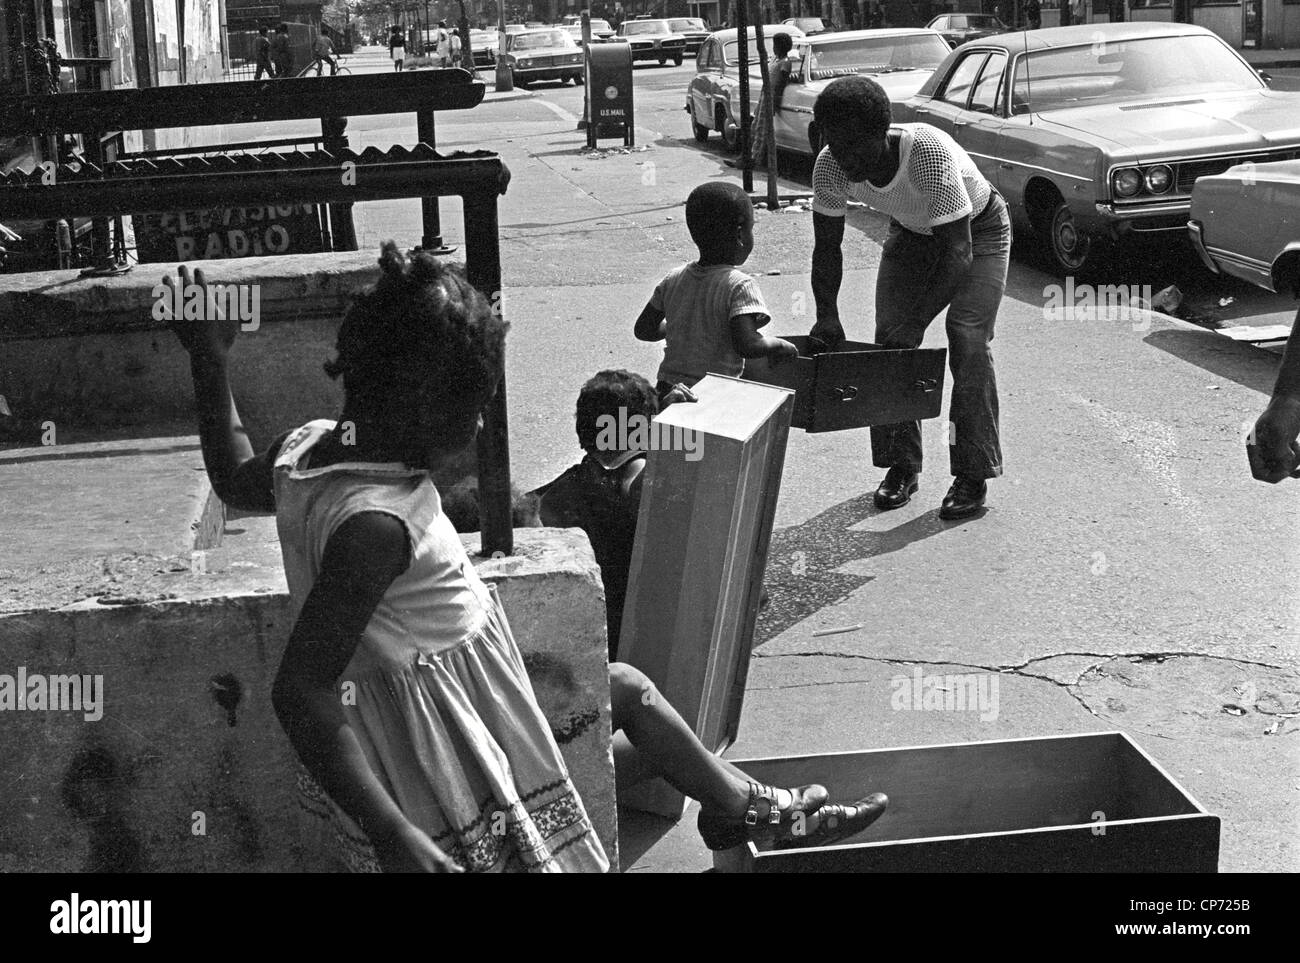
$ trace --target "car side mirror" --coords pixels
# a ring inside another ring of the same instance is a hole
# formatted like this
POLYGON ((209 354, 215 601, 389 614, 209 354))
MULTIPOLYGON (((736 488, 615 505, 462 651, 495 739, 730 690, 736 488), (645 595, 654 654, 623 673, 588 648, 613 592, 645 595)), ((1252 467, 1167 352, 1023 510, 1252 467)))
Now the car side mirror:
POLYGON ((1262 69, 1257 71, 1257 72, 1266 85, 1271 87, 1273 82, 1273 76, 1262 69))

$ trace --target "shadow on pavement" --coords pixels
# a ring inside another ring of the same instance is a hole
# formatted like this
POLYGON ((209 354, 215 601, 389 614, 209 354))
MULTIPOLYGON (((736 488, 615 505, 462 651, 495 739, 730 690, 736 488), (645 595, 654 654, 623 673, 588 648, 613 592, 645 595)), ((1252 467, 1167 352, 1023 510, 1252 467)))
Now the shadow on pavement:
POLYGON ((1229 380, 1267 396, 1271 394, 1277 375, 1278 356, 1246 343, 1238 342, 1207 330, 1203 332, 1183 329, 1165 329, 1151 332, 1143 341, 1148 344, 1219 377, 1229 380))
POLYGON ((880 557, 953 527, 938 518, 937 508, 908 520, 887 531, 853 531, 851 526, 883 513, 872 503, 872 491, 840 503, 799 525, 774 532, 769 550, 764 583, 769 602, 761 611, 755 631, 755 648, 825 607, 846 598, 857 589, 873 580, 876 576, 836 571, 848 563, 880 557))

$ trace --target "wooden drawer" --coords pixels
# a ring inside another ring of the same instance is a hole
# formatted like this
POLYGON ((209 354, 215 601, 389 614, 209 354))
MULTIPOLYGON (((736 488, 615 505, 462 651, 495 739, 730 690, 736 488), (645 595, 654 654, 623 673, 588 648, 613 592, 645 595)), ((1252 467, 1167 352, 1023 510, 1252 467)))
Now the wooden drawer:
POLYGON ((779 787, 816 783, 827 786, 833 801, 852 801, 870 791, 884 791, 891 799, 885 815, 861 833, 832 846, 760 851, 751 843, 715 855, 715 867, 730 872, 1217 872, 1220 820, 1206 811, 1124 733, 1113 732, 808 756, 733 761, 753 779, 779 787))
POLYGON ((796 390, 795 408, 790 426, 814 433, 935 418, 941 413, 947 349, 893 349, 874 344, 846 341, 835 351, 809 357, 807 336, 785 337, 797 346, 801 355, 789 363, 773 366, 766 358, 746 360, 744 379, 796 390))

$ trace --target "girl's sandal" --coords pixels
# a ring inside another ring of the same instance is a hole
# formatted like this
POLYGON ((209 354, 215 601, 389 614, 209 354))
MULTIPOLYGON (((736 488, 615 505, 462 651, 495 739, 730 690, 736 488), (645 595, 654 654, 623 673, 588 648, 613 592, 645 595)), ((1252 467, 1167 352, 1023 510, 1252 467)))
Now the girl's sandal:
POLYGON ((749 799, 744 817, 729 817, 712 810, 702 808, 696 825, 707 847, 715 851, 730 849, 752 839, 758 839, 782 827, 787 831, 799 814, 805 819, 824 807, 829 792, 822 786, 813 784, 787 789, 792 799, 786 807, 780 807, 777 802, 777 791, 774 787, 750 782, 749 787, 749 799))
POLYGON ((823 806, 816 811, 817 827, 811 831, 775 841, 774 849, 788 849, 806 846, 827 846, 851 837, 864 830, 884 814, 888 804, 888 798, 884 793, 874 792, 850 805, 831 804, 823 806))

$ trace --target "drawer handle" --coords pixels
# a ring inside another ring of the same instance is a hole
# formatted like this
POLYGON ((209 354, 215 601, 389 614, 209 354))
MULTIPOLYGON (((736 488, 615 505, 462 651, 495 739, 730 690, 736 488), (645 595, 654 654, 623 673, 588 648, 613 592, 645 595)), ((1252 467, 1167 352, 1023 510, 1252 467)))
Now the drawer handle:
POLYGON ((832 387, 831 392, 834 397, 843 402, 849 402, 855 399, 858 393, 858 387, 851 385, 839 386, 832 387))
POLYGON ((937 386, 937 379, 919 379, 914 383, 914 387, 925 393, 929 393, 935 390, 937 386))

